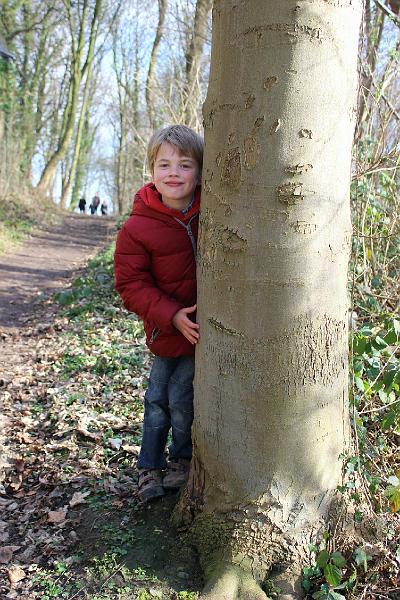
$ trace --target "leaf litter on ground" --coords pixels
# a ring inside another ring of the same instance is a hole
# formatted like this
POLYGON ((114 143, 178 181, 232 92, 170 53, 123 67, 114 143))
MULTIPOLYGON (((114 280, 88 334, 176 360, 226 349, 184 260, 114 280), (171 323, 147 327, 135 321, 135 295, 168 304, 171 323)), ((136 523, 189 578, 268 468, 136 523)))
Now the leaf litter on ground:
MULTIPOLYGON (((26 328, 18 337, 15 353, 19 347, 29 348, 28 359, 8 369, 13 374, 1 383, 0 392, 5 414, 5 425, 1 441, 3 451, 0 478, 0 598, 94 598, 129 598, 140 589, 147 582, 165 598, 179 598, 181 583, 178 578, 163 581, 150 573, 138 578, 138 569, 127 569, 119 560, 132 550, 129 545, 135 536, 127 527, 141 511, 148 511, 138 505, 135 466, 139 448, 143 415, 143 400, 151 359, 145 345, 145 337, 140 320, 125 311, 113 289, 112 270, 112 247, 93 260, 68 290, 61 292, 62 304, 48 328, 41 323, 26 328), (102 533, 111 522, 113 531, 102 533), (121 511, 125 520, 120 531, 121 511), (103 530, 97 532, 97 520, 103 530), (95 540, 92 548, 88 538, 95 540), (86 290, 80 295, 80 286, 86 290)), ((193 599, 201 583, 197 572, 192 580, 193 599)))
MULTIPOLYGON (((170 498, 150 510, 139 507, 135 469, 139 448, 143 415, 143 401, 151 358, 146 348, 143 327, 138 319, 124 310, 112 287, 112 247, 91 262, 70 287, 59 294, 61 308, 56 310, 53 302, 49 307, 50 321, 29 326, 14 339, 15 352, 24 350, 27 356, 23 363, 10 368, 11 375, 0 380, 0 395, 5 408, 5 429, 3 433, 0 484, 0 595, 5 598, 71 598, 94 599, 157 597, 155 591, 165 598, 196 598, 201 585, 197 564, 186 545, 179 545, 167 523, 173 504, 170 498), (186 590, 181 590, 183 573, 186 590), (170 561, 164 565, 165 553, 170 561)), ((395 558, 387 540, 374 545, 371 589, 380 589, 389 577, 394 587, 395 558)), ((394 523, 387 525, 389 515, 381 513, 382 531, 392 530, 391 547, 398 527, 398 515, 393 515, 394 523)), ((385 510, 384 495, 380 492, 381 510, 385 510)))

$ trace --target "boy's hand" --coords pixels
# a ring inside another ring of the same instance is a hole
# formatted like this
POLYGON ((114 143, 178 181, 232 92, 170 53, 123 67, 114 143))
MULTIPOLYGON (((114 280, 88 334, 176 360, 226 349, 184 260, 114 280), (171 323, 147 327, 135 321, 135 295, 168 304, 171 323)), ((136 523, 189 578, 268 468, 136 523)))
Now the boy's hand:
POLYGON ((187 315, 196 311, 197 305, 193 305, 195 306, 180 309, 174 316, 172 320, 173 325, 184 335, 189 342, 193 344, 197 344, 199 337, 199 325, 193 322, 189 319, 187 315))

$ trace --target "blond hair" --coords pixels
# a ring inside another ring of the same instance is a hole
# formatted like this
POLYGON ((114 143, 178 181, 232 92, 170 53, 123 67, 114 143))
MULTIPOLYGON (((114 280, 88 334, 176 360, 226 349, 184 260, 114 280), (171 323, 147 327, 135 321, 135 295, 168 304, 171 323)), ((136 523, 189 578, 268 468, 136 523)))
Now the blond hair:
POLYGON ((157 130, 151 137, 148 146, 147 153, 148 168, 153 175, 154 171, 154 165, 159 149, 163 143, 168 143, 174 146, 178 149, 180 154, 192 157, 197 163, 201 174, 202 167, 204 143, 202 137, 193 130, 183 125, 174 125, 157 130))

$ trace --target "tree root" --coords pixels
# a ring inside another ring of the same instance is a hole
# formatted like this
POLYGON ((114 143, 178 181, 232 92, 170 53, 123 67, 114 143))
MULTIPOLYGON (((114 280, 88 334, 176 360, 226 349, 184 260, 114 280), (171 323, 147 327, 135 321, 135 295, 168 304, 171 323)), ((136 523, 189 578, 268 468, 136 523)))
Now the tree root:
POLYGON ((239 567, 234 565, 225 564, 214 571, 212 575, 200 596, 199 600, 271 600, 256 582, 250 574, 239 567))

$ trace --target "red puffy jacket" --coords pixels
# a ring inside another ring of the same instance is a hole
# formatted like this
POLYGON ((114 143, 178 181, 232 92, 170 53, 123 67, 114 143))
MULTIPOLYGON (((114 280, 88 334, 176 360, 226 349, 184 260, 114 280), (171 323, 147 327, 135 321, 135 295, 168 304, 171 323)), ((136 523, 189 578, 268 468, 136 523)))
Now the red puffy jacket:
POLYGON ((122 298, 125 308, 143 318, 148 348, 156 355, 166 357, 175 357, 194 354, 194 347, 172 324, 173 317, 180 308, 192 306, 196 303, 196 269, 195 258, 200 201, 200 187, 196 189, 194 203, 186 215, 163 204, 160 195, 153 184, 149 183, 140 189, 135 198, 132 213, 119 232, 114 259, 115 275, 115 286, 122 298))

